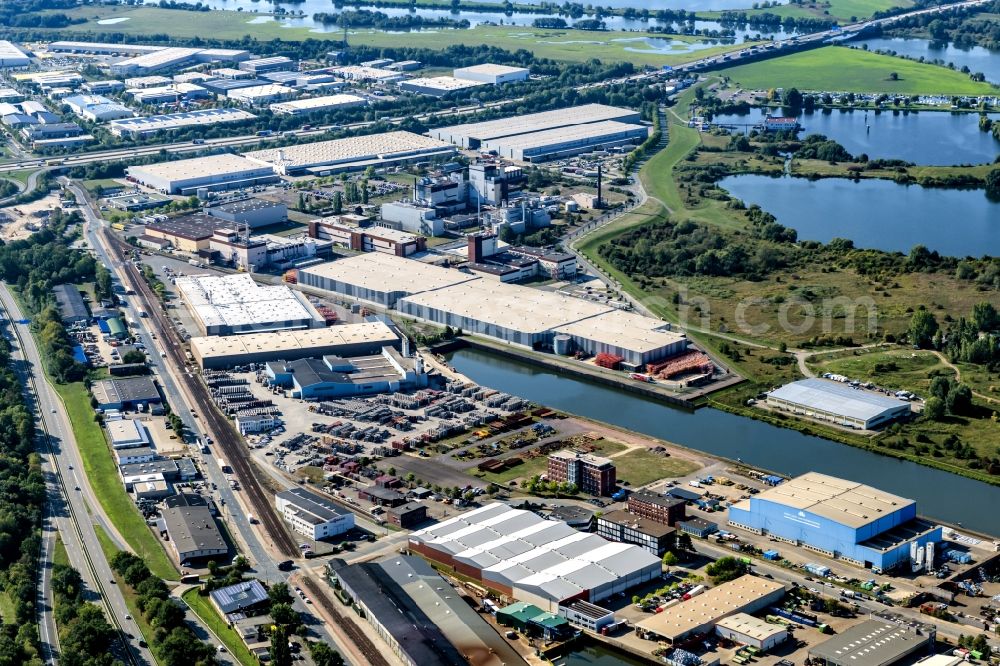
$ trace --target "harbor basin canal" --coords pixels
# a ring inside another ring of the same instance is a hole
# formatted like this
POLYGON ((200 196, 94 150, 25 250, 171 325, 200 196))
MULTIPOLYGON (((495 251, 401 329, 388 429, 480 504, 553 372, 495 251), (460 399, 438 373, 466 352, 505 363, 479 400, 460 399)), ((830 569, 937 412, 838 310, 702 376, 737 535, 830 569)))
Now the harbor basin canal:
POLYGON ((1000 488, 954 474, 902 460, 711 408, 686 411, 655 400, 617 390, 584 379, 568 376, 505 356, 477 349, 465 348, 445 355, 448 361, 456 370, 478 383, 556 409, 596 420, 717 456, 735 460, 791 476, 815 471, 871 485, 916 500, 922 515, 988 534, 1000 535, 1000 488))

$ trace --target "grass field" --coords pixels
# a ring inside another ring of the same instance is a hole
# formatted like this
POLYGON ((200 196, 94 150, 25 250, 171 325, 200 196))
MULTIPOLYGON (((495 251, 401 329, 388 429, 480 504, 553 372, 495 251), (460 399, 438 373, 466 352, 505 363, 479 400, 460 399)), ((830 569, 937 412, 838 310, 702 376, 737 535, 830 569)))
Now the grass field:
MULTIPOLYGON (((419 48, 443 49, 453 45, 479 46, 486 43, 507 50, 528 49, 537 56, 566 61, 584 61, 594 58, 611 61, 628 61, 640 65, 675 65, 707 56, 739 49, 746 45, 705 45, 698 37, 656 35, 651 38, 679 41, 663 54, 638 40, 645 40, 647 36, 629 32, 601 32, 574 30, 544 30, 525 27, 481 25, 467 30, 415 31, 405 35, 369 30, 360 30, 349 33, 349 43, 382 47, 397 47, 402 44, 419 48), (686 44, 699 44, 699 48, 692 49, 686 44)), ((82 31, 140 37, 167 32, 171 37, 186 38, 211 36, 216 39, 235 40, 250 37, 260 40, 302 41, 308 39, 341 40, 341 32, 314 32, 304 27, 282 27, 279 22, 250 23, 255 17, 246 13, 227 11, 196 12, 145 7, 109 6, 87 6, 64 11, 70 16, 88 20, 72 28, 82 31), (122 17, 129 20, 109 25, 100 25, 96 21, 122 17)), ((59 31, 63 35, 71 33, 73 29, 59 31)))
POLYGON ((617 470, 616 474, 619 481, 626 481, 634 488, 639 487, 660 479, 681 477, 689 474, 700 468, 696 462, 662 456, 645 449, 636 449, 612 458, 617 470))
POLYGON ((972 81, 967 75, 943 67, 911 61, 852 48, 831 46, 792 54, 782 57, 720 70, 720 74, 727 76, 743 88, 760 89, 797 87, 801 90, 913 94, 996 95, 999 90, 989 84, 972 81), (898 81, 889 80, 892 72, 898 73, 898 81))
MULTIPOLYGON (((910 0, 810 0, 797 4, 786 4, 779 6, 762 9, 747 9, 746 13, 750 15, 762 13, 774 14, 783 17, 808 18, 816 18, 831 17, 837 19, 843 23, 850 22, 854 19, 860 19, 869 17, 876 11, 880 11, 896 7, 911 7, 914 3, 910 0)), ((699 17, 719 17, 722 12, 698 12, 699 17)))
POLYGON ((208 596, 201 596, 196 588, 192 588, 182 594, 183 599, 191 609, 210 629, 224 644, 231 654, 244 666, 255 666, 259 662, 250 652, 234 630, 228 626, 209 601, 208 596))
MULTIPOLYGON (((510 481, 518 479, 529 479, 533 476, 545 473, 547 465, 547 456, 538 456, 528 460, 522 464, 498 473, 481 473, 481 479, 500 485, 507 485, 510 481)), ((593 453, 597 455, 606 456, 623 451, 627 448, 625 445, 607 440, 601 440, 594 443, 593 453)))
POLYGON ((86 387, 81 383, 54 385, 68 411, 69 420, 73 424, 74 436, 82 458, 86 474, 103 508, 125 540, 146 563, 154 574, 167 580, 176 580, 177 571, 129 497, 125 492, 102 430, 94 420, 94 414, 86 387))
POLYGON ((57 532, 53 555, 53 564, 59 564, 67 566, 71 566, 66 548, 59 534, 57 532))

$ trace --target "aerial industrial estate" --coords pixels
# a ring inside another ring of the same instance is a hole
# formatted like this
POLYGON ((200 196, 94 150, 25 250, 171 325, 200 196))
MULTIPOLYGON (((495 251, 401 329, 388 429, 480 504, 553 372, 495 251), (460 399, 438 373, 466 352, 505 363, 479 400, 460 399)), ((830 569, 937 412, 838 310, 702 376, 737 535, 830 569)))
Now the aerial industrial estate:
POLYGON ((0 550, 0 650, 9 664, 495 666, 607 664, 905 666, 1000 664, 1000 416, 993 376, 1000 363, 998 249, 1000 162, 1000 5, 994 0, 918 0, 695 4, 509 5, 502 9, 456 0, 446 8, 258 6, 251 2, 134 4, 15 0, 0 7, 0 386, 4 545, 0 550))

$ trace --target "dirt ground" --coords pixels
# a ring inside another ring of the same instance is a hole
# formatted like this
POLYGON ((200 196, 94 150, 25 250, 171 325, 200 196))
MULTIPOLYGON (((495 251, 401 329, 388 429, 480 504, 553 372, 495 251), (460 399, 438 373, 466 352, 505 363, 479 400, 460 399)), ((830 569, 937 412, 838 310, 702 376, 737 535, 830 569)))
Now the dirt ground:
POLYGON ((8 242, 27 238, 35 231, 44 225, 46 217, 36 215, 43 211, 50 211, 55 208, 59 207, 60 201, 58 194, 51 194, 37 201, 20 205, 0 208, 0 240, 8 242))

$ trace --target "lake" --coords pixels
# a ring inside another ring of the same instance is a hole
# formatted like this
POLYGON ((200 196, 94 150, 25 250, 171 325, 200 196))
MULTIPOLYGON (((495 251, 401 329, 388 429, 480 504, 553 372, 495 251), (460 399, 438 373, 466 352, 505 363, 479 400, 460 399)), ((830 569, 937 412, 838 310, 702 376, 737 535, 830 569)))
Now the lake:
MULTIPOLYGON (((980 164, 993 162, 1000 153, 1000 142, 989 133, 979 130, 978 114, 924 111, 918 113, 833 110, 826 109, 799 116, 799 122, 805 128, 799 135, 823 134, 844 146, 847 151, 854 155, 865 153, 871 158, 893 158, 924 165, 980 164)), ((748 115, 730 114, 716 116, 712 121, 719 124, 749 125, 758 123, 768 110, 756 108, 748 115)), ((991 114, 995 120, 1000 121, 1000 114, 991 114)))
POLYGON ((789 475, 816 471, 868 484, 918 501, 918 510, 921 514, 1000 536, 1000 488, 907 461, 899 460, 708 407, 691 412, 675 408, 653 399, 623 392, 579 378, 564 375, 498 354, 472 349, 462 349, 448 355, 450 364, 477 383, 557 409, 590 418, 729 459, 741 459, 747 463, 789 475))
POLYGON ((851 239, 857 247, 906 252, 918 243, 949 256, 1000 256, 1000 202, 989 201, 982 190, 939 189, 900 185, 888 180, 867 179, 857 182, 843 178, 829 178, 812 181, 804 178, 786 177, 773 178, 765 175, 740 175, 723 178, 719 185, 747 204, 756 203, 776 217, 779 223, 797 229, 799 239, 826 242, 837 237, 851 239))
POLYGON ((950 43, 936 43, 928 39, 910 38, 874 38, 852 42, 852 45, 867 45, 870 51, 879 51, 894 52, 902 56, 933 62, 938 61, 943 64, 952 63, 956 69, 961 70, 963 66, 967 66, 971 72, 982 72, 988 81, 1000 84, 1000 51, 993 51, 977 46, 963 48, 950 43))
MULTIPOLYGON (((312 17, 316 12, 336 13, 344 9, 353 9, 353 6, 337 7, 327 0, 307 0, 297 3, 287 3, 246 0, 202 0, 202 4, 217 10, 242 11, 246 13, 268 14, 280 10, 297 13, 304 12, 303 16, 276 16, 283 27, 305 27, 317 32, 340 32, 340 27, 333 25, 325 26, 314 21, 312 17)), ((442 17, 467 20, 472 27, 482 24, 490 24, 520 26, 531 26, 535 19, 553 15, 538 13, 515 12, 507 15, 502 11, 463 11, 456 13, 446 9, 421 9, 411 12, 408 8, 361 6, 360 9, 380 12, 389 16, 400 16, 410 14, 418 14, 428 20, 442 17)), ((649 27, 661 25, 655 20, 644 21, 617 16, 606 16, 602 20, 609 30, 637 31, 645 32, 649 27)), ((742 42, 760 35, 765 37, 782 38, 789 36, 779 25, 777 30, 734 29, 733 39, 742 42)), ((698 0, 716 10, 745 8, 745 0, 698 0)), ((697 30, 722 31, 724 26, 714 21, 696 21, 693 27, 697 30)), ((571 26, 577 20, 585 20, 593 17, 585 16, 580 19, 561 17, 571 26)), ((684 2, 675 2, 671 9, 689 9, 684 2)), ((687 23, 673 27, 678 32, 686 32, 687 23)), ((146 4, 158 4, 160 0, 145 0, 146 4)), ((609 7, 618 6, 613 4, 603 4, 609 7)), ((630 6, 627 2, 621 6, 630 6)))

